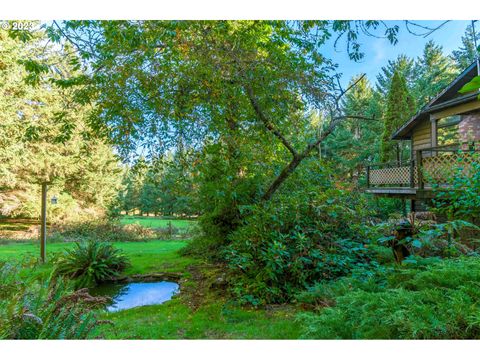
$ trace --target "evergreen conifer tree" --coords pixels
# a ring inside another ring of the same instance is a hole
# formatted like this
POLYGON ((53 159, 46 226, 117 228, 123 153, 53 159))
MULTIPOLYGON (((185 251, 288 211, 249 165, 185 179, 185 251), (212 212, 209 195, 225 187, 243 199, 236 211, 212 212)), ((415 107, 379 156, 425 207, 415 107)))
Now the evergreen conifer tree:
MULTIPOLYGON (((459 49, 452 52, 452 57, 456 64, 458 68, 462 70, 468 67, 476 58, 476 53, 479 49, 475 49, 475 45, 473 29, 470 24, 466 29, 464 36, 461 37, 462 45, 459 49)), ((480 31, 476 31, 477 45, 480 45, 480 31)))
POLYGON ((391 86, 387 98, 386 112, 384 118, 384 128, 381 146, 381 161, 400 161, 407 155, 405 151, 406 147, 405 144, 400 143, 397 141, 392 141, 391 137, 395 130, 405 123, 412 114, 414 110, 414 103, 412 98, 409 93, 405 79, 399 72, 395 72, 392 78, 391 86))

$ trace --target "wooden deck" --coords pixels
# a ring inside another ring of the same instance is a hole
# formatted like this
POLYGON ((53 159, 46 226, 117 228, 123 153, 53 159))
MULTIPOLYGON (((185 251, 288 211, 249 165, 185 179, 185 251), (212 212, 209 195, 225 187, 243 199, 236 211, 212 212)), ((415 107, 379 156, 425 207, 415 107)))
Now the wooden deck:
POLYGON ((428 199, 433 198, 433 192, 430 184, 441 184, 442 187, 448 187, 454 177, 460 172, 465 176, 473 175, 474 167, 471 166, 474 161, 478 163, 479 159, 478 150, 470 151, 461 151, 457 149, 433 148, 416 151, 416 158, 400 164, 396 162, 392 163, 386 163, 367 166, 366 170, 367 186, 366 193, 384 197, 394 197, 408 199, 428 199))
POLYGON ((398 187, 377 187, 375 188, 367 188, 364 193, 385 197, 397 198, 410 199, 429 199, 433 198, 433 191, 429 188, 420 189, 416 188, 398 187))

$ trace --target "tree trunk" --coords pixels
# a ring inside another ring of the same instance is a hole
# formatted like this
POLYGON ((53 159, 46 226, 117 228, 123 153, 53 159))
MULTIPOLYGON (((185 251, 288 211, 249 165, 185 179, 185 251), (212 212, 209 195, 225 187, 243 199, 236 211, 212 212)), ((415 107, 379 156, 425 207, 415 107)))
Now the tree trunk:
POLYGON ((272 183, 262 197, 262 201, 266 201, 270 200, 273 195, 287 178, 291 175, 305 157, 300 157, 298 156, 293 158, 289 164, 285 167, 279 175, 272 183))
POLYGON ((306 157, 309 156, 312 150, 317 148, 333 131, 337 124, 338 119, 334 119, 330 125, 321 135, 315 142, 311 143, 306 147, 304 151, 299 154, 295 154, 290 162, 282 171, 279 175, 272 183, 264 194, 261 199, 264 201, 270 200, 274 194, 288 177, 289 177, 306 157))

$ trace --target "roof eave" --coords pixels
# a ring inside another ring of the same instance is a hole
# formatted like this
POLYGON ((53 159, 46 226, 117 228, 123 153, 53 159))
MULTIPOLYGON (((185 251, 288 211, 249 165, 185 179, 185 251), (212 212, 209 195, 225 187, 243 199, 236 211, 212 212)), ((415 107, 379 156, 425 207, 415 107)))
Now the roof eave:
POLYGON ((478 92, 474 92, 460 97, 431 107, 427 107, 413 116, 410 120, 395 132, 391 137, 392 140, 407 140, 411 138, 411 130, 416 126, 417 122, 420 117, 425 117, 434 112, 439 111, 443 109, 456 106, 468 102, 477 100, 478 96, 478 92))

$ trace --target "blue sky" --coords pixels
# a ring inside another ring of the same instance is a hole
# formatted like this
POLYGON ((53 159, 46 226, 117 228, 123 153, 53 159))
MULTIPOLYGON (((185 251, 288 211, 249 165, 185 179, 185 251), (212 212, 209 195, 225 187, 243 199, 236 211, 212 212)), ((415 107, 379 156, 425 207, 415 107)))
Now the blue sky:
MULTIPOLYGON (((339 64, 339 72, 343 73, 342 80, 342 85, 346 85, 352 76, 362 73, 366 73, 369 80, 374 83, 377 75, 382 67, 386 65, 389 60, 394 60, 399 54, 404 54, 410 57, 415 58, 421 55, 425 44, 432 39, 438 44, 442 46, 445 54, 449 54, 454 50, 461 46, 461 38, 465 31, 467 26, 471 24, 471 20, 464 21, 456 20, 447 23, 427 37, 411 35, 406 29, 403 21, 385 21, 390 25, 394 23, 400 26, 399 40, 397 44, 393 45, 386 39, 382 39, 366 36, 362 36, 360 40, 366 56, 359 62, 355 62, 349 59, 345 45, 346 41, 341 42, 342 46, 339 46, 336 52, 333 48, 333 44, 329 44, 328 49, 325 55, 339 64)), ((434 27, 439 25, 445 21, 417 21, 417 23, 428 26, 434 27)), ((480 27, 480 23, 476 22, 476 26, 480 27)))

